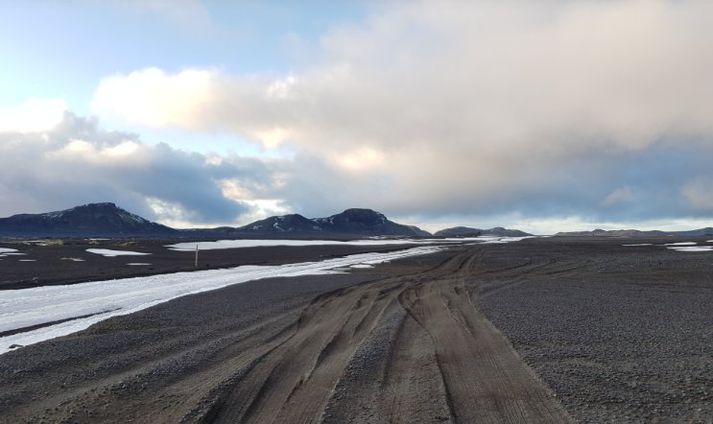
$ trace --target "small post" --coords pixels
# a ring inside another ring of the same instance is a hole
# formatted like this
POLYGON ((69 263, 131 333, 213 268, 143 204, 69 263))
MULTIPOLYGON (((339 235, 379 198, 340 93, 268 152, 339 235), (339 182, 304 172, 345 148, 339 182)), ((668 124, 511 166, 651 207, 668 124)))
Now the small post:
POLYGON ((195 252, 194 267, 197 268, 198 266, 198 251, 199 253, 198 243, 196 243, 195 248, 195 252))

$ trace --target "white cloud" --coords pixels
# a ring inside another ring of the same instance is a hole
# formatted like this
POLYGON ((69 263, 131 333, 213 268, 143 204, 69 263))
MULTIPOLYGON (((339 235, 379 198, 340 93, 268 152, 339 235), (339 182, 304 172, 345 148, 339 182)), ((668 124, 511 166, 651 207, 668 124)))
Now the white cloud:
POLYGON ((134 167, 147 165, 147 148, 134 140, 125 140, 113 145, 98 145, 94 142, 87 141, 79 139, 70 139, 68 143, 56 150, 47 151, 44 155, 51 160, 58 160, 75 161, 79 160, 94 164, 111 166, 113 164, 118 164, 122 166, 129 164, 134 167))
POLYGON ((67 109, 65 102, 60 99, 51 99, 31 98, 18 105, 10 107, 0 107, 0 132, 20 132, 24 133, 41 132, 49 130, 58 125, 62 120, 67 109))
POLYGON ((656 164, 636 160, 660 149, 686 151, 689 157, 681 160, 680 179, 693 172, 712 178, 713 171, 693 162, 713 149, 713 55, 705 53, 713 50, 713 3, 701 0, 545 1, 461 1, 386 2, 374 7, 374 14, 361 24, 335 29, 322 37, 314 66, 297 73, 233 75, 214 69, 189 69, 173 73, 151 68, 102 79, 94 98, 94 110, 102 116, 151 127, 174 127, 207 133, 228 131, 272 149, 294 149, 297 156, 291 169, 278 172, 283 189, 278 196, 296 205, 316 204, 319 211, 358 204, 406 214, 532 207, 522 199, 539 200, 542 214, 620 213, 665 214, 701 213, 708 202, 691 187, 683 197, 688 210, 667 200, 681 188, 674 182, 661 183, 661 189, 647 187, 646 176, 625 172, 624 165, 656 177, 656 164))
POLYGON ((94 95, 92 106, 94 112, 109 118, 125 120, 134 123, 151 127, 164 127, 175 126, 192 129, 203 126, 203 108, 214 100, 215 95, 217 72, 209 70, 188 69, 172 76, 157 68, 148 68, 123 75, 115 75, 102 79, 94 95))
POLYGON ((375 168, 380 167, 384 164, 385 156, 382 151, 366 146, 358 147, 345 152, 334 153, 333 161, 340 167, 353 172, 361 172, 370 170, 375 168))
POLYGON ((181 151, 164 144, 148 145, 134 135, 100 130, 95 120, 77 117, 67 112, 62 122, 47 132, 36 133, 0 132, 0 193, 3 200, 0 204, 0 216, 23 212, 44 212, 91 202, 112 201, 130 210, 165 223, 182 226, 235 224, 243 216, 250 216, 262 208, 248 203, 271 197, 273 172, 261 161, 229 155, 223 156, 217 162, 215 157, 181 151), (221 182, 227 180, 239 181, 246 190, 243 197, 233 198, 227 196, 221 182))
POLYGON ((634 190, 630 187, 619 187, 607 195, 603 202, 603 206, 614 206, 623 203, 629 202, 635 199, 635 194, 634 190))

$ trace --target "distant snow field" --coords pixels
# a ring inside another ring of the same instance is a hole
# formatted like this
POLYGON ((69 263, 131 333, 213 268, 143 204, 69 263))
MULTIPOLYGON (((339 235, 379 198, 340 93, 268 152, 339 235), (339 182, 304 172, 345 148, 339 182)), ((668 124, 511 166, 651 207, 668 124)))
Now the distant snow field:
POLYGON ((114 316, 130 314, 179 297, 212 290, 248 281, 276 277, 289 277, 337 273, 334 269, 345 269, 353 265, 381 263, 407 257, 434 253, 443 248, 438 246, 420 246, 402 250, 383 253, 378 252, 358 254, 316 262, 311 262, 273 266, 242 266, 230 269, 220 269, 157 275, 141 277, 83 283, 73 285, 36 287, 27 289, 0 291, 0 333, 63 320, 68 321, 0 338, 0 354, 9 351, 9 346, 16 344, 24 346, 83 330, 96 323, 114 316))
POLYGON ((669 246, 668 249, 680 252, 713 252, 713 246, 669 246))
POLYGON ((168 245, 166 247, 171 250, 178 251, 195 251, 197 246, 199 250, 212 250, 257 247, 294 246, 348 245, 357 246, 370 246, 399 245, 412 244, 416 245, 427 244, 450 243, 476 242, 483 243, 504 243, 521 240, 528 237, 500 237, 482 236, 480 237, 448 238, 438 239, 365 239, 346 241, 324 240, 283 240, 255 239, 221 240, 210 242, 187 242, 168 245))
POLYGON ((654 245, 651 243, 633 243, 629 244, 624 244, 621 246, 628 247, 637 247, 650 246, 654 245))
POLYGON ((131 262, 133 263, 128 263, 125 265, 132 266, 149 266, 153 264, 149 263, 145 263, 135 262, 131 262))
POLYGON ((17 249, 0 247, 0 258, 4 257, 13 256, 18 256, 25 255, 24 253, 20 253, 17 249))
POLYGON ((120 250, 91 248, 86 250, 87 252, 107 257, 128 256, 137 256, 150 255, 150 253, 146 253, 120 250))
POLYGON ((695 242, 676 242, 674 243, 669 243, 663 244, 666 246, 694 246, 698 244, 695 242))

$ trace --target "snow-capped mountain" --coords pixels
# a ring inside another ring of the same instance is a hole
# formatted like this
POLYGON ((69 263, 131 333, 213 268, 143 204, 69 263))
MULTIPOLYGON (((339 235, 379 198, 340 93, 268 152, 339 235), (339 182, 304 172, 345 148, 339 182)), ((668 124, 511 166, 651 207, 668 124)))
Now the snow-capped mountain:
POLYGON ((389 220, 385 215, 370 209, 364 209, 352 208, 338 214, 323 218, 309 219, 300 215, 294 215, 276 216, 252 223, 237 229, 239 233, 259 233, 264 234, 285 232, 300 233, 315 233, 349 235, 347 234, 360 235, 421 236, 429 236, 429 233, 416 227, 399 224, 389 220))
POLYGON ((65 210, 38 214, 20 214, 5 218, 0 218, 0 235, 23 236, 105 236, 162 235, 170 235, 178 232, 174 229, 145 219, 129 212, 117 206, 113 203, 91 203, 65 210))

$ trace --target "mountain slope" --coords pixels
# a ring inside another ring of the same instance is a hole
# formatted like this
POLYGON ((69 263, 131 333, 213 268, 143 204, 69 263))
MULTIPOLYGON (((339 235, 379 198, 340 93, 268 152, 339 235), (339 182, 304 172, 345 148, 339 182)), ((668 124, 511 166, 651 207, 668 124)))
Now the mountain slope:
POLYGON ((389 220, 381 213, 368 209, 353 208, 329 217, 310 219, 298 214, 270 217, 236 229, 236 233, 257 234, 294 233, 311 233, 373 236, 385 235, 392 236, 429 236, 429 233, 414 226, 399 224, 389 220))
POLYGON ((468 237, 486 235, 504 237, 523 237, 533 235, 522 231, 514 229, 508 229, 501 227, 495 227, 488 229, 481 229, 468 227, 458 226, 437 231, 434 235, 444 237, 468 237))
POLYGON ((254 222, 245 226, 239 228, 238 231, 257 232, 320 232, 324 230, 314 221, 298 214, 289 214, 281 216, 274 216, 254 222))
POLYGON ((178 231, 166 226, 152 222, 118 207, 113 203, 92 203, 65 210, 38 214, 20 214, 5 218, 0 218, 0 235, 21 236, 86 236, 170 235, 177 234, 178 231))
POLYGON ((314 220, 326 231, 349 234, 380 235, 409 236, 429 236, 429 233, 417 227, 404 225, 396 223, 387 219, 385 215, 370 209, 352 208, 326 218, 318 218, 314 220))

